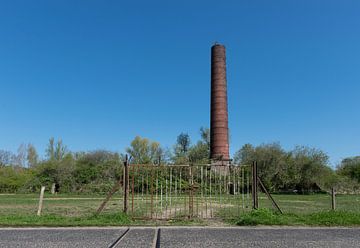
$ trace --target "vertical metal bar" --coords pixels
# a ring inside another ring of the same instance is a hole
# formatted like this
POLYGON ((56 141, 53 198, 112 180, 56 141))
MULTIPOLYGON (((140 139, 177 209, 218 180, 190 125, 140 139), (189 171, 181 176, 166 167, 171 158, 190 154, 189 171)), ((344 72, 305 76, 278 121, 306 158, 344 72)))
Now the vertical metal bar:
POLYGON ((140 176, 142 173, 141 169, 139 165, 136 165, 137 169, 137 176, 136 180, 138 192, 137 191, 136 199, 134 205, 135 203, 135 212, 136 210, 136 209, 140 209, 142 205, 141 204, 139 201, 140 201, 141 185, 141 180, 140 176))
POLYGON ((177 206, 178 202, 177 193, 177 180, 178 180, 177 176, 177 172, 176 168, 174 168, 175 170, 175 177, 174 181, 175 179, 174 185, 175 183, 174 188, 174 192, 175 196, 174 197, 175 204, 174 215, 175 220, 177 216, 177 206))
POLYGON ((255 161, 253 161, 252 168, 252 208, 255 209, 256 209, 256 198, 255 194, 256 190, 256 185, 255 187, 256 183, 255 180, 256 176, 255 171, 255 161))
POLYGON ((197 192, 197 209, 199 206, 199 200, 200 202, 200 214, 201 218, 204 218, 204 212, 202 211, 203 203, 203 167, 204 166, 200 165, 198 171, 198 175, 197 180, 200 182, 196 183, 199 185, 199 190, 197 192))
POLYGON ((187 211, 186 208, 187 210, 187 205, 186 200, 187 196, 186 198, 186 194, 183 193, 182 182, 182 172, 183 168, 181 168, 180 171, 180 185, 179 185, 181 197, 185 198, 184 199, 184 213, 188 212, 187 211))
POLYGON ((150 184, 151 182, 150 189, 151 187, 150 191, 151 197, 150 195, 151 199, 151 209, 150 218, 153 219, 153 212, 154 208, 153 204, 154 204, 153 198, 154 194, 154 190, 153 186, 154 178, 153 174, 154 172, 154 166, 149 167, 151 168, 151 172, 150 170, 151 176, 151 180, 150 184))
POLYGON ((189 195, 189 218, 192 218, 193 216, 193 191, 192 174, 192 166, 189 166, 189 188, 190 186, 189 195))
POLYGON ((255 172, 256 176, 255 181, 256 185, 255 183, 256 189, 256 207, 258 210, 259 206, 259 200, 258 191, 259 193, 258 188, 258 170, 257 161, 255 161, 255 172))
POLYGON ((246 198, 247 198, 246 203, 247 203, 246 206, 247 208, 250 204, 249 205, 250 200, 250 196, 249 198, 250 190, 250 171, 248 170, 246 174, 247 176, 246 175, 247 185, 247 189, 246 193, 247 191, 246 195, 247 193, 246 198))
POLYGON ((222 208, 222 173, 219 167, 219 188, 220 186, 219 191, 220 207, 221 210, 222 208))
POLYGON ((273 198, 267 190, 262 182, 258 176, 257 178, 259 183, 265 193, 268 198, 272 203, 275 208, 282 214, 282 212, 280 208, 273 198))
POLYGON ((242 181, 241 179, 242 183, 242 208, 244 211, 245 205, 245 168, 241 168, 242 178, 241 177, 242 181))
POLYGON ((132 167, 132 185, 131 190, 132 200, 131 213, 133 218, 135 216, 133 216, 134 214, 134 192, 135 194, 134 189, 134 184, 135 174, 135 170, 134 165, 130 167, 132 167))
POLYGON ((253 162, 252 171, 252 193, 253 205, 253 209, 258 209, 258 200, 257 191, 258 193, 257 186, 257 165, 256 161, 253 162))
POLYGON ((233 185, 232 183, 233 187, 233 193, 235 197, 236 193, 236 189, 237 191, 236 184, 236 177, 235 179, 236 175, 236 171, 237 172, 235 169, 237 168, 233 167, 232 174, 233 172, 233 185))
POLYGON ((172 190, 171 192, 172 185, 172 167, 170 167, 170 173, 169 171, 170 176, 169 189, 169 195, 170 207, 170 211, 169 215, 171 216, 169 216, 171 219, 172 213, 172 190))
POLYGON ((141 189, 142 187, 141 193, 142 191, 141 197, 143 203, 144 200, 144 175, 145 171, 143 166, 142 168, 142 176, 141 189))
POLYGON ((208 198, 207 185, 208 187, 207 178, 208 180, 207 173, 207 165, 205 168, 205 189, 204 187, 205 195, 205 204, 206 218, 208 218, 208 204, 207 202, 208 198))
POLYGON ((165 173, 166 177, 165 182, 165 219, 167 219, 168 203, 168 183, 167 174, 167 170, 165 173))
POLYGON ((160 203, 161 217, 162 219, 163 213, 163 175, 162 171, 164 170, 161 170, 160 173, 161 178, 160 179, 160 203))
POLYGON ((240 179, 241 171, 241 167, 238 166, 237 169, 237 198, 238 196, 237 204, 238 210, 237 208, 238 212, 238 217, 240 214, 240 204, 241 194, 240 189, 241 191, 240 184, 240 179))
MULTIPOLYGON (((195 198, 196 204, 196 217, 199 217, 199 198, 198 193, 199 193, 197 189, 196 192, 195 198)), ((199 168, 197 165, 196 170, 196 184, 198 185, 197 179, 198 181, 200 177, 199 176, 199 171, 201 171, 197 168, 199 168)))
POLYGON ((159 168, 160 164, 159 166, 155 168, 156 172, 156 179, 155 194, 156 194, 155 199, 155 218, 158 219, 158 182, 159 178, 158 171, 159 173, 159 168))
POLYGON ((147 217, 149 216, 148 207, 149 209, 148 204, 148 199, 149 183, 149 177, 148 172, 149 174, 149 169, 146 165, 145 167, 146 173, 146 177, 145 181, 146 179, 145 194, 145 199, 146 213, 147 217))
POLYGON ((128 207, 128 200, 129 186, 128 163, 128 157, 126 154, 124 165, 124 205, 123 209, 124 213, 127 213, 128 207))
POLYGON ((209 177, 210 179, 210 193, 209 191, 210 195, 210 216, 213 217, 212 201, 212 180, 211 175, 212 169, 210 165, 209 177))

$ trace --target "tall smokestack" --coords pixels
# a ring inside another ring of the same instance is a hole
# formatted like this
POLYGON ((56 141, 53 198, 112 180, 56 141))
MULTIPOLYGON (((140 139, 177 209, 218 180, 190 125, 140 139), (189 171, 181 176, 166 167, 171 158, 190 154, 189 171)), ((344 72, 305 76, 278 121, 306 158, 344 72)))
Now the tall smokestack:
POLYGON ((211 49, 211 106, 210 129, 210 158, 214 160, 229 160, 229 147, 228 124, 227 90, 226 69, 226 61, 225 46, 218 44, 214 44, 211 49))

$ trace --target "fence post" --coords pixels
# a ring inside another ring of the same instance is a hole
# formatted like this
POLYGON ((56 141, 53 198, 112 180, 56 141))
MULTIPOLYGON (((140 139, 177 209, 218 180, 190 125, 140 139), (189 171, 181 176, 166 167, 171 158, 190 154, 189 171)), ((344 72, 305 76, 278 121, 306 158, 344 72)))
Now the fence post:
POLYGON ((336 193, 334 187, 332 187, 331 190, 332 207, 332 210, 335 210, 336 208, 336 193))
POLYGON ((258 162, 254 161, 252 167, 252 195, 253 205, 253 209, 258 209, 258 192, 257 185, 258 187, 258 182, 257 177, 258 179, 257 172, 257 163, 258 162))
POLYGON ((41 214, 43 204, 43 200, 45 188, 45 186, 42 186, 41 189, 39 203, 37 214, 39 217, 41 214))
POLYGON ((129 179, 128 162, 128 155, 126 155, 124 163, 124 205, 123 212, 126 213, 127 213, 128 207, 128 203, 129 185, 129 179))

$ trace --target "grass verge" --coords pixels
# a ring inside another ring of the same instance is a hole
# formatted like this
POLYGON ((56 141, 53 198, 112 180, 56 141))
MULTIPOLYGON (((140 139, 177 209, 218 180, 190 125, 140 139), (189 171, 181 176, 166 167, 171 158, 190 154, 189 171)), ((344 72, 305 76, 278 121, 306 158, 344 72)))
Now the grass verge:
POLYGON ((114 214, 104 214, 96 216, 94 215, 90 216, 78 217, 68 217, 56 215, 51 215, 53 214, 39 216, 33 215, 0 215, 0 226, 4 227, 9 226, 13 227, 16 226, 20 227, 31 226, 42 226, 53 227, 58 226, 62 227, 71 226, 115 226, 128 225, 132 223, 130 219, 126 214, 120 213, 114 214))
POLYGON ((253 210, 247 213, 244 213, 242 216, 229 220, 231 224, 243 226, 266 225, 278 225, 301 226, 360 226, 360 213, 349 212, 345 211, 324 211, 316 213, 302 214, 298 214, 288 213, 282 214, 276 213, 271 210, 267 209, 261 209, 257 210, 253 210))

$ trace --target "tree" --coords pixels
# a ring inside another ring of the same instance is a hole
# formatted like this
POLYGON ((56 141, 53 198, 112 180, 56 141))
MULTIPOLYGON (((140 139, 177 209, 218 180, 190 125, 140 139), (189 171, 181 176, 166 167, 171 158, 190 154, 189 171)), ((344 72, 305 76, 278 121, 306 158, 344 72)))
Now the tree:
POLYGON ((174 144, 172 160, 174 164, 184 164, 188 163, 188 153, 190 146, 190 138, 188 134, 186 133, 180 133, 177 137, 177 141, 175 145, 174 144))
POLYGON ((192 146, 189 151, 189 160, 191 163, 204 164, 208 164, 209 162, 209 148, 207 144, 202 142, 203 141, 199 141, 195 144, 197 145, 192 146))
POLYGON ((106 192, 113 186, 114 182, 120 180, 122 173, 122 161, 119 154, 103 150, 97 150, 84 153, 80 156, 78 156, 75 166, 75 170, 73 174, 74 179, 76 187, 76 190, 83 192, 106 192))
POLYGON ((210 130, 209 128, 201 127, 200 129, 200 133, 202 142, 206 144, 210 147, 210 130))
POLYGON ((235 164, 241 164, 250 163, 255 160, 254 155, 254 147, 250 144, 245 144, 240 150, 235 153, 234 158, 233 160, 235 164))
POLYGON ((37 165, 38 163, 38 155, 36 149, 32 144, 28 144, 27 149, 27 159, 28 165, 29 167, 33 167, 37 165))
POLYGON ((337 168, 337 173, 340 175, 345 176, 354 180, 355 180, 360 183, 360 156, 354 156, 356 157, 352 157, 346 158, 342 160, 340 165, 337 168))
POLYGON ((207 128, 202 127, 201 126, 200 131, 201 140, 200 140, 193 146, 189 149, 189 161, 192 163, 196 163, 205 164, 209 163, 210 153, 210 130, 207 128))
POLYGON ((0 166, 2 166, 11 165, 11 164, 13 160, 14 154, 12 152, 4 150, 0 150, 0 166))
POLYGON ((53 137, 49 139, 49 143, 47 148, 46 151, 46 155, 48 159, 48 160, 52 160, 59 161, 63 159, 68 152, 67 147, 64 145, 63 144, 62 140, 60 139, 55 143, 54 139, 53 137))
POLYGON ((129 147, 125 150, 132 156, 133 160, 133 163, 138 164, 145 164, 156 163, 163 155, 163 151, 160 146, 161 145, 157 142, 151 141, 149 139, 136 136, 129 147))
POLYGON ((46 155, 49 161, 50 160, 55 160, 55 144, 54 139, 52 136, 49 140, 49 143, 46 150, 46 155))
POLYGON ((14 160, 14 165, 21 167, 25 167, 26 166, 27 150, 27 145, 23 143, 18 147, 17 152, 17 153, 14 160))
POLYGON ((190 144, 190 136, 186 133, 180 133, 177 138, 177 142, 176 147, 177 147, 179 152, 183 154, 186 154, 188 152, 190 144))
POLYGON ((298 174, 299 178, 297 189, 303 191, 312 190, 320 185, 321 178, 327 174, 329 167, 327 166, 328 162, 328 155, 319 149, 306 147, 307 146, 298 146, 290 152, 291 157, 293 161, 293 166, 296 170, 298 174))
POLYGON ((235 153, 234 160, 236 164, 245 164, 250 165, 253 161, 257 161, 259 174, 266 187, 272 191, 287 191, 296 190, 304 192, 305 191, 318 190, 321 185, 328 185, 330 181, 330 173, 331 169, 327 166, 328 162, 328 157, 325 153, 318 149, 301 146, 297 146, 292 150, 287 152, 281 147, 279 143, 271 143, 269 144, 264 144, 254 147, 249 144, 245 144, 239 151, 235 153), (328 182, 325 183, 324 178, 329 178, 328 182))

